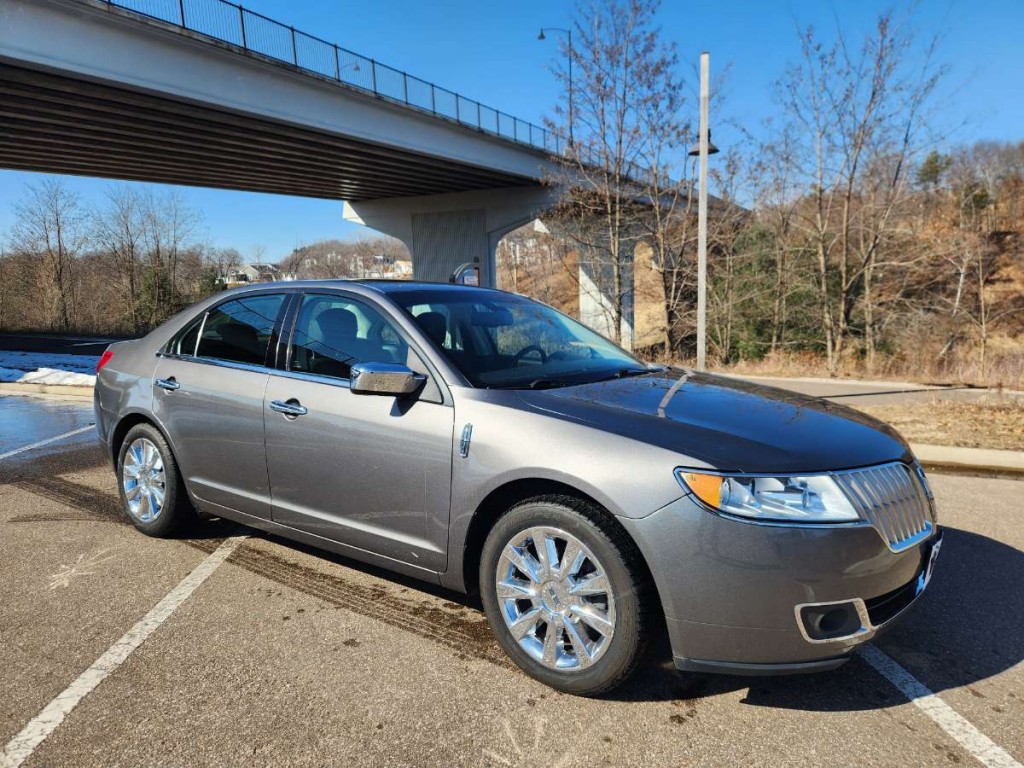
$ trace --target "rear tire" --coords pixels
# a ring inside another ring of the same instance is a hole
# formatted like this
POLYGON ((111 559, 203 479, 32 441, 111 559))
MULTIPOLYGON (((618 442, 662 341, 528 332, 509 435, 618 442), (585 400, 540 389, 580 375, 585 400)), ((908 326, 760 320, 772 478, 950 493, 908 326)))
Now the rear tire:
POLYGON ((151 424, 141 423, 131 428, 123 440, 118 456, 117 469, 118 487, 123 509, 130 522, 140 531, 148 536, 166 538, 183 532, 197 521, 197 516, 188 499, 187 493, 171 449, 161 432, 151 424))
POLYGON ((575 497, 543 496, 521 502, 500 517, 488 535, 481 554, 480 591, 485 612, 498 641, 513 661, 530 676, 560 691, 583 696, 596 696, 620 686, 633 672, 645 654, 650 628, 651 593, 642 559, 633 541, 600 509, 575 497))

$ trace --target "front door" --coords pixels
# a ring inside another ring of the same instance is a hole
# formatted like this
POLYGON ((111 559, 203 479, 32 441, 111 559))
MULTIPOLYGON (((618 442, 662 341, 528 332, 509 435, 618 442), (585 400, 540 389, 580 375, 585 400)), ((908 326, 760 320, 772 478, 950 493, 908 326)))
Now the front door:
POLYGON ((158 360, 154 377, 154 413, 169 436, 180 470, 191 492, 202 501, 265 519, 270 519, 270 494, 264 450, 264 394, 269 376, 266 355, 273 349, 273 328, 284 301, 284 293, 246 295, 214 307, 183 328, 158 360))
POLYGON ((303 295, 289 345, 288 370, 271 375, 265 397, 267 463, 273 499, 273 518, 276 522, 394 560, 435 571, 445 569, 450 490, 454 409, 443 403, 435 382, 430 381, 421 396, 409 399, 352 393, 348 387, 349 367, 356 362, 398 362, 429 374, 416 352, 380 309, 363 300, 337 293, 303 295))

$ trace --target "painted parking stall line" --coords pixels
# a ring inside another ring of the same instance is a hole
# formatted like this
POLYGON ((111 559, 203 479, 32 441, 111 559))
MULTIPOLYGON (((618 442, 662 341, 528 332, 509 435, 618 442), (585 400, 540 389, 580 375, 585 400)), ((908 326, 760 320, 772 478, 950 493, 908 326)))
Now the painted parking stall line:
POLYGON ((14 456, 76 435, 81 434, 94 429, 96 425, 91 424, 50 438, 49 438, 0 454, 0 460, 6 459, 14 456))
POLYGON ((906 698, 923 712, 981 763, 989 768, 1024 768, 1021 764, 1002 748, 996 744, 888 655, 873 645, 865 645, 858 651, 859 655, 884 677, 904 694, 906 698))
POLYGON ((172 615, 175 611, 238 547, 248 537, 236 536, 227 539, 189 574, 148 613, 129 630, 34 718, 6 745, 0 759, 0 768, 18 768, 35 750, 64 720, 73 709, 106 678, 112 673, 163 623, 172 615))

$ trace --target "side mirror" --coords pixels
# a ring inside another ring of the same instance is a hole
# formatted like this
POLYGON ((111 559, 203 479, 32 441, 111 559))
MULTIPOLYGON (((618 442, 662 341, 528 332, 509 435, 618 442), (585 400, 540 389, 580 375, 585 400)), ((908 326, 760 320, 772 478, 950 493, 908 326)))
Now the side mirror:
POLYGON ((426 375, 416 373, 404 365, 392 363, 372 362, 365 362, 352 365, 350 375, 350 390, 355 394, 394 396, 399 397, 409 395, 417 391, 426 380, 426 375))

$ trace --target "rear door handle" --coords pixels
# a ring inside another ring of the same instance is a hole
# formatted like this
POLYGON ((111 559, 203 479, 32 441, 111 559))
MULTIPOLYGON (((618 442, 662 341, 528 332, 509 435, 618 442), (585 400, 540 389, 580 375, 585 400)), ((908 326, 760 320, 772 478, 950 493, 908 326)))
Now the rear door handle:
POLYGON ((158 387, 170 392, 178 390, 180 385, 173 376, 167 379, 156 379, 154 384, 158 387))
POLYGON ((299 404, 297 400, 292 400, 285 402, 275 400, 270 402, 269 406, 271 410, 293 417, 308 414, 307 408, 299 404))

